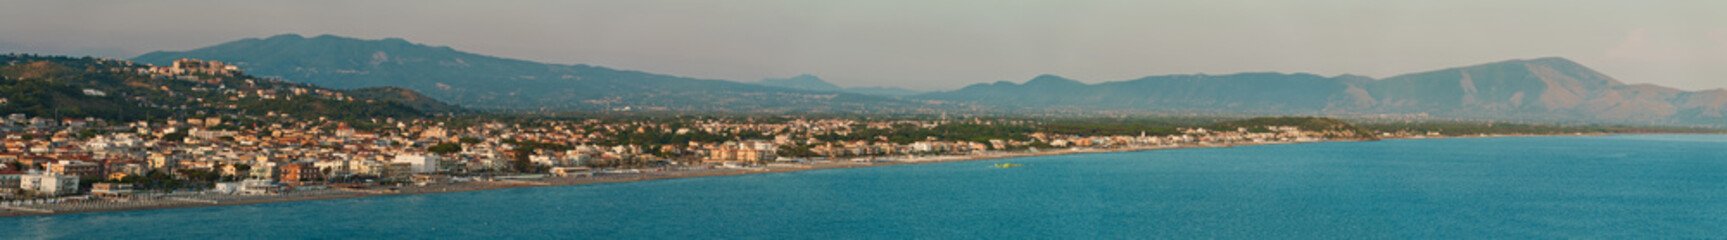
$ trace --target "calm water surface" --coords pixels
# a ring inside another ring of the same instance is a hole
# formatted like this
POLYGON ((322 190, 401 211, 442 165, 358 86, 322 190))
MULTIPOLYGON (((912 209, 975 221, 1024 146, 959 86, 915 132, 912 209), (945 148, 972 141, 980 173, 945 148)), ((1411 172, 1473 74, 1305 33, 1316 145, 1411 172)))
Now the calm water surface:
POLYGON ((139 238, 192 239, 316 238, 320 239, 531 238, 699 238, 801 239, 842 238, 982 238, 986 239, 1055 238, 1329 238, 1716 238, 1727 235, 1727 136, 1652 135, 1640 136, 1449 139, 1303 144, 1058 156, 621 183, 438 194, 0 219, 0 237, 19 238, 126 239, 139 238), (997 170, 988 166, 1005 161, 1030 166, 997 170))

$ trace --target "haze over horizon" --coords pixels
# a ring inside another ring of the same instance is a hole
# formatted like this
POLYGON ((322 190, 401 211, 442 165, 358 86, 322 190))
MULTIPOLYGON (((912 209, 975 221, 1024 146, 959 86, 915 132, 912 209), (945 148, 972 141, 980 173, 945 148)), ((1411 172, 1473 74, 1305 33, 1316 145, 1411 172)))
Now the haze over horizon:
POLYGON ((912 2, 908 1, 838 2, 774 1, 685 2, 652 0, 619 2, 603 1, 424 2, 380 1, 217 2, 193 1, 83 3, 56 1, 7 1, 0 15, 0 51, 127 58, 149 51, 190 49, 246 38, 259 38, 288 33, 312 36, 327 34, 370 39, 390 37, 488 55, 552 63, 585 64, 694 77, 745 81, 813 74, 843 86, 893 86, 924 90, 952 89, 971 84, 1004 81, 1020 82, 1042 74, 1053 74, 1093 83, 1171 74, 1261 72, 1311 73, 1329 76, 1352 74, 1381 78, 1400 74, 1515 59, 1565 56, 1627 83, 1649 83, 1689 90, 1727 88, 1727 34, 1727 2, 1691 1, 1602 2, 1544 1, 1264 1, 1151 3, 1127 1, 1036 1, 1005 3, 987 1, 912 2))

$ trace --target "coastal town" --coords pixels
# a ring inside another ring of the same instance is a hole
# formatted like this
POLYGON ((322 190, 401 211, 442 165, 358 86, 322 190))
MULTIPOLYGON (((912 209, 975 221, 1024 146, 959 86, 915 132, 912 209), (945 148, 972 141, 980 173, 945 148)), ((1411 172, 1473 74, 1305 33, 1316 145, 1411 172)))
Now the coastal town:
POLYGON ((992 132, 986 129, 1026 129, 1035 122, 1014 120, 905 120, 875 121, 844 119, 691 119, 660 121, 544 120, 509 122, 457 118, 371 119, 363 124, 282 116, 269 117, 221 116, 177 118, 164 121, 112 122, 99 119, 54 119, 13 113, 0 119, 3 150, 0 160, 0 208, 12 215, 111 210, 156 206, 219 204, 239 201, 483 189, 516 186, 555 185, 661 177, 937 161, 1071 152, 1318 141, 1356 136, 1355 132, 1313 131, 1287 126, 1270 126, 1263 129, 1181 129, 1180 134, 1091 136, 1038 132, 992 136, 950 132, 947 136, 966 136, 962 139, 920 135, 921 139, 902 139, 898 134, 938 129, 992 132))
POLYGON ((1727 80, 1727 13, 1727 1, 1049 1, 185 1, 10 0, 0 4, 0 169, 0 239, 1520 239, 1727 239, 1727 80))
POLYGON ((407 107, 400 100, 246 75, 239 67, 216 61, 181 59, 165 67, 107 59, 83 59, 6 55, 35 62, 12 62, 15 77, 0 78, 13 83, 42 83, 28 79, 70 69, 86 69, 84 77, 123 86, 88 85, 62 88, 75 96, 45 96, 55 98, 91 98, 89 105, 100 105, 101 98, 120 100, 137 108, 108 109, 112 115, 82 112, 86 117, 61 116, 94 109, 26 108, 10 102, 32 97, 24 93, 0 98, 0 107, 15 107, 0 116, 0 216, 15 216, 237 204, 382 195, 469 191, 518 187, 548 186, 970 160, 1078 153, 1438 136, 1450 134, 1557 133, 1627 130, 1541 127, 1513 124, 1412 123, 1400 117, 1363 118, 1380 123, 1370 130, 1341 120, 1316 117, 1213 118, 1190 120, 1019 118, 982 115, 872 115, 829 117, 816 114, 642 114, 602 112, 573 116, 471 112, 431 112, 407 107))

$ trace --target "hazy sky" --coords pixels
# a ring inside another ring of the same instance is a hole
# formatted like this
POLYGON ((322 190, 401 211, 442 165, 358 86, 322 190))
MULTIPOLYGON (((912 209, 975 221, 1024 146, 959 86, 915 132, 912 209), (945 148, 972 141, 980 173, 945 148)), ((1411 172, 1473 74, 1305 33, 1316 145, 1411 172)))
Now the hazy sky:
POLYGON ((1040 74, 1056 74, 1088 82, 1119 81, 1150 75, 1278 71, 1334 75, 1348 73, 1381 78, 1398 74, 1506 60, 1558 56, 1572 59, 1629 83, 1653 83, 1689 90, 1727 88, 1727 1, 1458 1, 1352 1, 1330 0, 1276 1, 927 1, 826 1, 806 0, 772 1, 641 0, 589 1, 166 1, 0 0, 0 50, 127 57, 155 50, 184 50, 245 38, 258 38, 287 33, 311 35, 330 34, 371 39, 390 37, 488 55, 555 63, 581 63, 693 77, 747 81, 809 73, 844 86, 898 86, 919 89, 950 89, 981 82, 1006 81, 1021 82, 1040 74))

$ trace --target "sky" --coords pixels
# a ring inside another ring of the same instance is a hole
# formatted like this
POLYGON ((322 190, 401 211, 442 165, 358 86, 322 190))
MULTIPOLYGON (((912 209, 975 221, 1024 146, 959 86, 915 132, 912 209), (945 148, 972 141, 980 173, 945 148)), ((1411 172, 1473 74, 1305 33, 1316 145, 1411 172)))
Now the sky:
POLYGON ((348 1, 196 1, 0 0, 0 52, 24 52, 125 58, 156 50, 186 50, 236 40, 292 33, 310 36, 328 34, 368 39, 395 38, 493 56, 563 64, 587 64, 699 78, 747 81, 811 73, 842 86, 892 86, 923 90, 940 90, 998 81, 1022 82, 1041 74, 1053 74, 1093 83, 1172 74, 1267 72, 1364 75, 1376 78, 1514 59, 1564 56, 1627 83, 1650 83, 1687 90, 1727 88, 1727 1, 1529 1, 1507 0, 1386 1, 1330 0, 1276 1, 1117 1, 907 0, 835 1, 806 0, 450 1, 404 0, 348 1))

